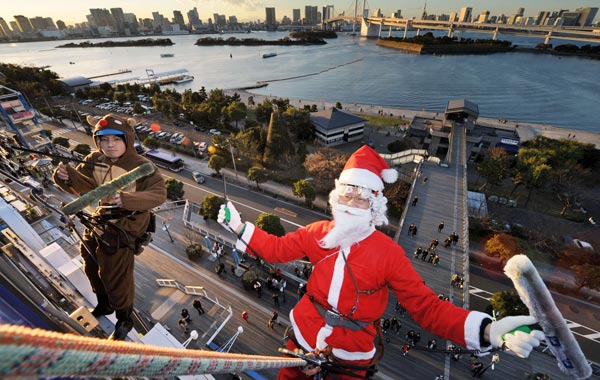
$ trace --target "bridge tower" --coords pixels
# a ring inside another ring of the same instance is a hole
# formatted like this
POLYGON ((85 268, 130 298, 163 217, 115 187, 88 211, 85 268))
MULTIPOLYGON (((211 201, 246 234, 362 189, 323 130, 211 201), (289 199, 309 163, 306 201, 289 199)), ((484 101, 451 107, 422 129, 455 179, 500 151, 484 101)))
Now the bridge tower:
POLYGON ((497 40, 500 33, 499 32, 499 27, 496 27, 496 28, 493 33, 492 40, 497 40))
POLYGON ((546 36, 544 42, 545 45, 549 45, 550 43, 551 38, 552 34, 552 30, 550 30, 546 36))

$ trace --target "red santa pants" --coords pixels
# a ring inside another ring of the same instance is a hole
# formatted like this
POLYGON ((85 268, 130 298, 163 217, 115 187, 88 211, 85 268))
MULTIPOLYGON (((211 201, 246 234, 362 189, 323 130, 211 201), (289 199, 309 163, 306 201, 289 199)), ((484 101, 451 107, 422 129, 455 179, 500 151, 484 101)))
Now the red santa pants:
MULTIPOLYGON (((279 370, 278 376, 278 380, 311 380, 315 378, 312 376, 307 376, 301 372, 300 367, 291 367, 289 368, 283 368, 279 370)), ((366 377, 366 371, 355 371, 354 376, 350 376, 341 374, 336 374, 336 378, 342 380, 355 380, 366 377)), ((371 360, 363 360, 361 361, 337 361, 341 363, 346 363, 356 365, 367 365, 371 360)), ((291 339, 287 341, 286 348, 292 351, 299 347, 291 339)), ((325 379, 332 379, 328 375, 325 379)))

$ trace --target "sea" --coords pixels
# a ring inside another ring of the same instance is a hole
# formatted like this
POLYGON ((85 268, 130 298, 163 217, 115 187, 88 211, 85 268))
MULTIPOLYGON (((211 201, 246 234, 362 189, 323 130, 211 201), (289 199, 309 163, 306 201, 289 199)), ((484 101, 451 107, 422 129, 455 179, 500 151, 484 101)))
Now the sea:
MULTIPOLYGON (((241 34, 160 36, 151 38, 169 38, 176 44, 167 47, 57 48, 61 44, 83 40, 71 40, 0 44, 0 62, 49 68, 63 78, 104 76, 92 79, 98 81, 122 79, 146 79, 149 73, 159 74, 185 69, 194 77, 194 81, 170 86, 177 91, 207 89, 229 89, 253 86, 260 82, 269 83, 266 87, 249 90, 257 94, 295 99, 372 105, 438 112, 443 112, 448 100, 465 99, 478 104, 481 116, 542 124, 600 133, 600 60, 578 57, 566 57, 520 52, 501 53, 486 55, 416 55, 378 46, 375 40, 341 32, 336 39, 328 39, 326 45, 294 46, 198 46, 194 43, 200 38, 252 38, 272 40, 289 36, 283 32, 254 32, 241 34), (265 53, 277 53, 273 58, 262 58, 265 53), (171 53, 174 57, 160 57, 171 53)), ((539 38, 500 35, 500 39, 510 40, 518 46, 532 47, 543 41, 539 38)), ((466 34, 456 34, 460 38, 490 38, 489 35, 466 34)), ((554 40, 555 45, 571 42, 554 40)), ((111 40, 126 40, 135 38, 114 38, 111 40)))

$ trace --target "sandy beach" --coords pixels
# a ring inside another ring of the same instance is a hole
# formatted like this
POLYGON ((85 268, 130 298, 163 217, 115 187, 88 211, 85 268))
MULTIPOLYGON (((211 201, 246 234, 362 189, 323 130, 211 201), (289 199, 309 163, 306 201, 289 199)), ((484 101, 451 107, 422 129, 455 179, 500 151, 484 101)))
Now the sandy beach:
MULTIPOLYGON (((589 132, 580 130, 569 129, 555 126, 538 124, 511 120, 502 121, 498 119, 490 118, 480 115, 477 122, 487 125, 501 127, 513 127, 517 128, 522 141, 527 141, 533 139, 537 136, 544 136, 552 139, 571 138, 584 143, 593 143, 597 149, 600 149, 600 133, 589 132)), ((355 103, 350 103, 346 104, 342 104, 343 109, 350 112, 376 115, 381 114, 392 117, 401 117, 410 121, 415 116, 419 116, 431 118, 440 116, 439 112, 432 112, 425 110, 414 110, 355 103)), ((297 108, 302 108, 306 104, 316 104, 320 110, 335 106, 335 102, 331 102, 326 100, 315 100, 307 99, 289 98, 290 104, 297 108)), ((258 94, 254 94, 246 90, 241 90, 231 89, 224 92, 230 95, 236 92, 239 94, 244 103, 248 104, 248 97, 252 96, 256 104, 261 103, 266 99, 272 99, 277 97, 258 94)))

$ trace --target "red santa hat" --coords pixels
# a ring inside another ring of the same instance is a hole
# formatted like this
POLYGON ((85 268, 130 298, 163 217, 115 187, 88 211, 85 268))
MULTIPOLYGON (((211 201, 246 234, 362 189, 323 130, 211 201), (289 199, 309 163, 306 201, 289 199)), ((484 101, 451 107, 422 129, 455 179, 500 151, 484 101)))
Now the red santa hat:
POLYGON ((398 178, 398 173, 395 169, 391 169, 387 163, 375 150, 368 146, 364 145, 351 155, 346 164, 338 180, 340 183, 363 187, 376 191, 381 191, 384 187, 384 182, 389 183, 395 182, 398 178))

